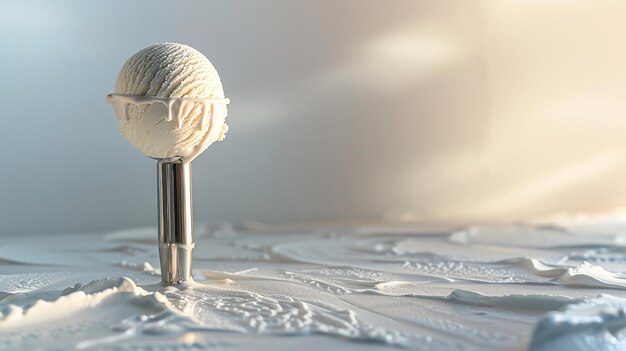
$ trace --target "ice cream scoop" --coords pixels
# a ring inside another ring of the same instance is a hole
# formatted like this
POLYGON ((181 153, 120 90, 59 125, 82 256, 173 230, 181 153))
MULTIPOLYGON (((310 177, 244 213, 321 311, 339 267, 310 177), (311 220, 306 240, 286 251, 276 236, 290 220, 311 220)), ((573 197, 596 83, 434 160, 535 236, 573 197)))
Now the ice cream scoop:
POLYGON ((107 101, 113 105, 118 119, 118 126, 121 133, 135 148, 150 157, 158 160, 157 169, 159 229, 159 252, 163 282, 167 284, 177 283, 191 279, 191 265, 194 242, 193 233, 191 178, 191 162, 211 144, 223 138, 228 129, 225 119, 229 100, 225 98, 219 75, 208 59, 200 52, 186 45, 170 43, 152 45, 140 51, 128 59, 118 75, 114 94, 107 95, 107 101))
POLYGON ((189 162, 203 151, 212 143, 223 138, 228 128, 225 122, 227 111, 223 89, 218 73, 208 59, 200 52, 186 45, 170 43, 152 45, 140 51, 128 59, 122 68, 117 78, 114 97, 119 111, 125 106, 124 116, 118 123, 120 131, 133 146, 149 157, 160 159, 180 157, 189 162), (142 100, 135 97, 153 97, 142 100))

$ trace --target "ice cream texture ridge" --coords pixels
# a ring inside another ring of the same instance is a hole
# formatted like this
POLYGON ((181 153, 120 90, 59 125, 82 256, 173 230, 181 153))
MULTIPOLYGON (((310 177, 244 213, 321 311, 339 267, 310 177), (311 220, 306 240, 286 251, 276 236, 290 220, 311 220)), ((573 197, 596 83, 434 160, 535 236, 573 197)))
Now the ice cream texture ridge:
POLYGON ((118 126, 122 135, 137 149, 149 157, 158 159, 185 158, 190 161, 214 142, 223 139, 228 129, 225 119, 227 115, 227 106, 220 77, 211 62, 200 52, 186 45, 173 43, 164 43, 150 46, 136 53, 127 60, 118 75, 113 93, 121 95, 170 99, 206 99, 210 102, 204 104, 196 100, 178 105, 176 118, 172 119, 171 110, 166 104, 158 103, 128 104, 125 108, 126 118, 118 121, 118 126))

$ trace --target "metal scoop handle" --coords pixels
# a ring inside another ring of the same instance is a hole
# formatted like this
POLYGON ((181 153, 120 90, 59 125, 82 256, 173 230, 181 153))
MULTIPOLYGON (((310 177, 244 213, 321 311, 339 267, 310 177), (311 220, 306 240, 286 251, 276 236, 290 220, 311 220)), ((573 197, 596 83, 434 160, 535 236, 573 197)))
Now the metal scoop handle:
POLYGON ((192 187, 191 166, 190 162, 158 160, 157 168, 159 236, 159 251, 162 280, 163 284, 176 284, 191 279, 192 253, 195 244, 194 239, 192 187))

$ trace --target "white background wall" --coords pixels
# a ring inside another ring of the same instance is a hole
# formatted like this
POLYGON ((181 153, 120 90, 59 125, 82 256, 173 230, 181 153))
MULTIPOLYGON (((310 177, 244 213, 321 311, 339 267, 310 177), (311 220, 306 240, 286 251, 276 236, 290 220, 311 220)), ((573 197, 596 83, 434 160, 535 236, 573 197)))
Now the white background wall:
POLYGON ((0 100, 4 124, 0 128, 0 146, 4 151, 0 174, 0 233, 25 232, 96 231, 156 224, 155 162, 135 151, 117 132, 112 108, 104 102, 124 61, 137 50, 156 42, 173 41, 189 44, 206 54, 220 72, 227 95, 231 100, 228 137, 194 161, 195 214, 198 222, 251 221, 282 222, 339 221, 362 219, 415 219, 445 221, 509 220, 562 210, 579 211, 607 210, 626 204, 624 136, 626 129, 626 21, 626 3, 619 1, 414 1, 182 1, 176 6, 164 1, 0 1, 0 100))

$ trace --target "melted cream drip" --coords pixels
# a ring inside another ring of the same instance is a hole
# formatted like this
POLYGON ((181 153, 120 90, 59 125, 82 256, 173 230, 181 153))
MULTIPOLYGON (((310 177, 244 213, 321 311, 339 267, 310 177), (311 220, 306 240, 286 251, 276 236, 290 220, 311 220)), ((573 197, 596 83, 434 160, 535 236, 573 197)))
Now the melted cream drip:
POLYGON ((197 127, 200 131, 204 129, 208 123, 209 127, 201 142, 194 147, 194 151, 182 158, 183 162, 189 162, 196 158, 207 146, 211 141, 210 135, 214 125, 213 117, 214 119, 215 104, 227 104, 231 101, 227 98, 223 99, 179 98, 162 98, 146 96, 142 96, 118 94, 109 94, 106 99, 114 108, 118 121, 125 123, 129 122, 128 107, 132 104, 136 105, 160 103, 166 106, 167 112, 166 121, 175 123, 176 128, 181 128, 183 119, 185 115, 184 111, 187 106, 190 109, 198 103, 201 107, 201 117, 197 127))

